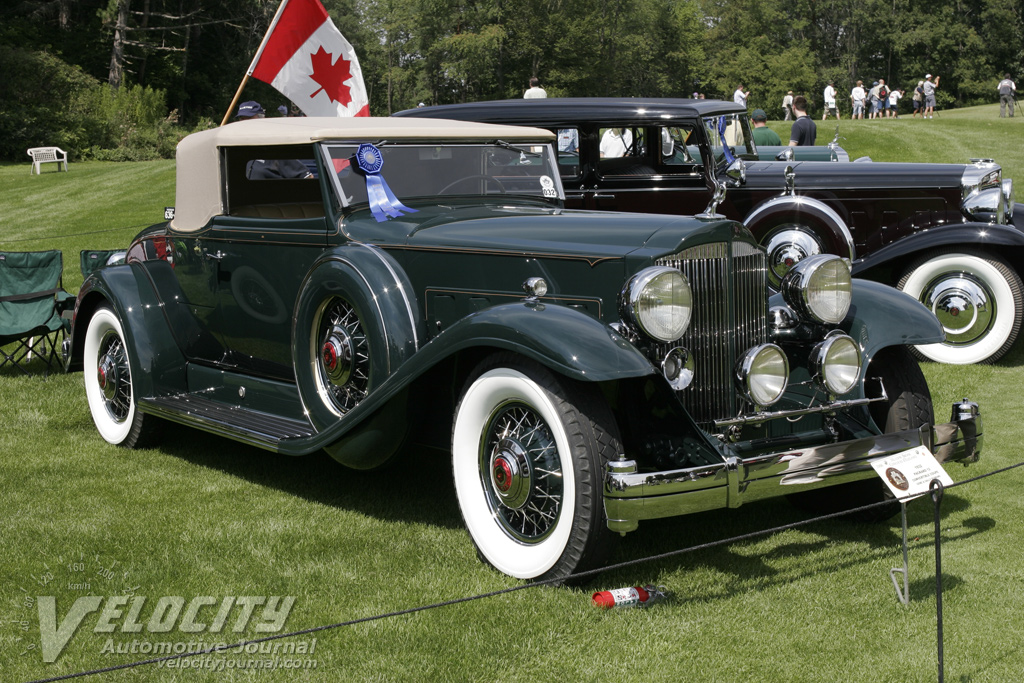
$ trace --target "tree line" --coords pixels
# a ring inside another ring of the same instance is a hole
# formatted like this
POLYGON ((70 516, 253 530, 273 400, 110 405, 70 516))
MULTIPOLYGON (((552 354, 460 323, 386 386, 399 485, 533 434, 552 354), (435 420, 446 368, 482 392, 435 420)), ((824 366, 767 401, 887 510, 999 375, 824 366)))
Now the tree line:
MULTIPOLYGON (((1015 77, 1024 70, 1024 4, 1016 0, 395 0, 322 0, 339 29, 357 49, 374 116, 424 104, 521 97, 530 77, 538 76, 550 96, 689 97, 693 92, 726 99, 740 83, 751 90, 749 105, 778 118, 786 90, 805 95, 820 110, 824 85, 832 79, 846 95, 857 79, 869 83, 882 77, 892 86, 910 88, 927 73, 941 75, 940 108, 995 101, 997 83, 1007 71, 1015 77)), ((76 154, 112 158, 167 154, 179 134, 220 120, 277 8, 279 0, 11 0, 0 11, 0 157, 21 158, 27 145, 57 144, 62 137, 76 154)), ((270 112, 285 100, 265 84, 250 81, 243 98, 260 100, 270 112)))

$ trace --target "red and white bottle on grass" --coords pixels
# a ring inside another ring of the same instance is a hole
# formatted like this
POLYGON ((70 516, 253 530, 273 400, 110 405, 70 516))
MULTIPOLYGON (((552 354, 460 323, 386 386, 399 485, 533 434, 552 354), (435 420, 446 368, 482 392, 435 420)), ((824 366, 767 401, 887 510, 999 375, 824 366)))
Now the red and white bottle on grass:
POLYGON ((595 592, 592 597, 593 604, 603 609, 609 609, 623 607, 644 607, 667 598, 668 594, 664 588, 648 584, 642 587, 636 586, 604 591, 595 592))

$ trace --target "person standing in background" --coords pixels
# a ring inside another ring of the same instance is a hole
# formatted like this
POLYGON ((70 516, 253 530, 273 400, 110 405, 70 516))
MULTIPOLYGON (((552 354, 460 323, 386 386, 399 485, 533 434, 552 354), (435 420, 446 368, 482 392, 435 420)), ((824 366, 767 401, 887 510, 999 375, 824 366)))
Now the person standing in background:
POLYGON ((912 97, 913 107, 913 111, 912 118, 915 118, 923 112, 923 87, 924 81, 919 81, 915 89, 912 97))
POLYGON ((751 134, 755 145, 762 146, 778 146, 782 145, 781 138, 774 131, 767 127, 766 122, 767 117, 765 112, 761 109, 755 109, 750 117, 753 124, 753 129, 751 134))
POLYGON ((796 115, 796 120, 792 126, 790 135, 789 146, 814 146, 816 139, 816 126, 814 122, 807 114, 807 104, 806 99, 802 96, 796 96, 794 99, 793 107, 796 115))
POLYGON ((936 75, 934 83, 932 80, 932 74, 927 74, 924 83, 922 87, 924 96, 924 118, 929 119, 933 119, 934 109, 936 102, 935 91, 938 86, 940 77, 936 75))
POLYGON ((834 86, 834 81, 829 81, 824 91, 824 102, 825 102, 822 120, 826 120, 830 113, 834 115, 838 121, 842 119, 838 111, 836 99, 837 92, 834 86))
POLYGON ((864 105, 865 104, 866 92, 863 87, 863 82, 858 80, 855 87, 851 91, 850 97, 852 101, 852 119, 863 119, 864 105))
POLYGON ((734 93, 733 98, 735 103, 740 104, 745 107, 747 107, 747 98, 749 95, 749 91, 744 89, 744 86, 741 84, 734 93))
POLYGON ((547 96, 546 91, 539 86, 539 79, 536 77, 532 77, 529 81, 530 88, 525 92, 523 98, 526 99, 531 99, 546 98, 547 96))
POLYGON ((782 107, 784 112, 784 121, 791 121, 793 118, 792 103, 793 105, 793 94, 791 90, 783 97, 782 107))
POLYGON ((1000 118, 1005 118, 1005 107, 1009 105, 1009 117, 1014 117, 1014 112, 1015 96, 1016 88, 1015 84, 1011 79, 1009 73, 1006 73, 1003 80, 998 83, 998 90, 1000 97, 1000 118))

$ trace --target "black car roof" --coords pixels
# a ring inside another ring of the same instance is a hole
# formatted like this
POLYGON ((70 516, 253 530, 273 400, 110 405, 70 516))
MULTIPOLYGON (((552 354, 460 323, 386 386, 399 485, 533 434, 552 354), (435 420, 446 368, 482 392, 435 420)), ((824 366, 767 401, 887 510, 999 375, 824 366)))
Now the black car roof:
POLYGON ((583 122, 644 122, 676 118, 695 118, 700 116, 744 112, 746 108, 736 103, 719 100, 656 98, 547 98, 543 99, 512 99, 423 107, 396 112, 393 116, 406 116, 479 121, 501 121, 507 123, 544 122, 549 125, 576 124, 583 122))

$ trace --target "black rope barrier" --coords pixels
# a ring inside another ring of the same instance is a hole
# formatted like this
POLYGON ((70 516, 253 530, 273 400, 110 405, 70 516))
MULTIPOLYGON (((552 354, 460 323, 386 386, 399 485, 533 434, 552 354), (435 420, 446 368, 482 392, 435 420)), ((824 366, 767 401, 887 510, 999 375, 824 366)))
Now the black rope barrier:
MULTIPOLYGON (((48 678, 31 680, 26 683, 51 683, 198 656, 240 650, 246 646, 371 622, 494 597, 534 588, 584 578, 606 572, 762 537, 888 505, 893 501, 882 501, 766 529, 610 565, 577 573, 564 577, 531 582, 499 590, 325 625, 199 650, 143 660, 48 678)), ((1024 466, 1021 462, 943 487, 940 481, 937 495, 934 488, 931 495, 935 503, 936 562, 936 580, 938 616, 939 682, 943 683, 942 621, 941 606, 941 570, 939 506, 943 491, 976 482, 1024 466)))

